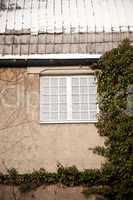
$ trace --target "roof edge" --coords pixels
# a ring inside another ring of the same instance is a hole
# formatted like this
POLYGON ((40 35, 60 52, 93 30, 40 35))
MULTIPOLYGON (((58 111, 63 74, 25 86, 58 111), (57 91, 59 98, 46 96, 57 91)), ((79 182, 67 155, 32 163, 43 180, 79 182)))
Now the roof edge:
POLYGON ((33 59, 98 59, 103 55, 101 54, 82 54, 76 53, 74 54, 40 54, 24 55, 0 55, 0 60, 11 59, 26 59, 24 60, 33 59))

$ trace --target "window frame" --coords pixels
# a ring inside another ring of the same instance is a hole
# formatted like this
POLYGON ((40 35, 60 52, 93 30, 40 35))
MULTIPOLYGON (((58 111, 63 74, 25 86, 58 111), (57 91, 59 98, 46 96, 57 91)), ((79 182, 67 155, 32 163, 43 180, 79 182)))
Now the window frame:
MULTIPOLYGON (((40 116, 41 114, 41 103, 40 99, 41 95, 41 84, 39 84, 39 90, 40 90, 39 93, 39 118, 40 124, 78 124, 83 123, 81 124, 85 123, 92 124, 97 123, 97 114, 99 113, 99 109, 97 101, 97 78, 96 80, 96 95, 95 93, 96 97, 96 120, 81 120, 83 119, 76 120, 72 119, 68 120, 56 120, 46 121, 42 121, 40 116)), ((48 75, 41 75, 39 78, 39 83, 41 82, 41 77, 65 77, 65 78, 69 77, 73 77, 76 76, 74 77, 90 76, 94 76, 96 78, 95 74, 69 74, 53 75, 55 74, 51 75, 52 74, 48 75)), ((68 95, 66 95, 67 97, 68 99, 68 95)), ((66 94, 68 94, 67 92, 66 94)), ((71 103, 72 105, 72 102, 71 103)))

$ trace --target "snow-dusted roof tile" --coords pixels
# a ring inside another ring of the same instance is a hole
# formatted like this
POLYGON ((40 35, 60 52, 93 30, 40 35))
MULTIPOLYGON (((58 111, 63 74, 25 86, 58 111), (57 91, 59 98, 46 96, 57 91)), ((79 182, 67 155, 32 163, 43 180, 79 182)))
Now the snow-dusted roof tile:
POLYGON ((73 0, 1 0, 0 7, 0 32, 3 33, 13 31, 29 31, 36 34, 40 32, 48 33, 73 32, 103 32, 101 31, 110 32, 129 31, 133 31, 133 0, 73 0))

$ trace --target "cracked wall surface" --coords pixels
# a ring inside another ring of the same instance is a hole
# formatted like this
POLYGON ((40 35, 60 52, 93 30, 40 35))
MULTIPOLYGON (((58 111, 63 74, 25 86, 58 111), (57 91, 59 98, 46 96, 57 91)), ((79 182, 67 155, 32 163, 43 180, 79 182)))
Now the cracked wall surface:
POLYGON ((97 155, 93 154, 90 149, 95 147, 97 145, 102 145, 104 141, 98 134, 94 124, 39 124, 39 74, 29 73, 27 72, 27 68, 0 68, 0 171, 6 172, 7 168, 16 168, 20 172, 29 172, 35 169, 44 168, 49 171, 56 171, 56 167, 58 162, 66 166, 76 165, 79 169, 92 168, 99 168, 104 161, 103 158, 97 155))

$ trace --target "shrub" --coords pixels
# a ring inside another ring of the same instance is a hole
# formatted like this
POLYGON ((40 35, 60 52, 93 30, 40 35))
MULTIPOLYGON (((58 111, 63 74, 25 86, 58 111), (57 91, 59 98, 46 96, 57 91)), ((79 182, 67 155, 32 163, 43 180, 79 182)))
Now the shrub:
POLYGON ((105 54, 100 60, 98 64, 101 70, 98 74, 98 93, 100 113, 99 114, 97 126, 100 136, 106 136, 105 147, 96 147, 95 152, 102 155, 106 156, 107 160, 106 164, 102 167, 101 172, 103 175, 103 183, 111 187, 111 191, 106 193, 102 193, 110 199, 121 200, 126 200, 133 199, 133 142, 133 107, 131 106, 133 102, 133 52, 133 48, 126 39, 120 46, 105 54))

